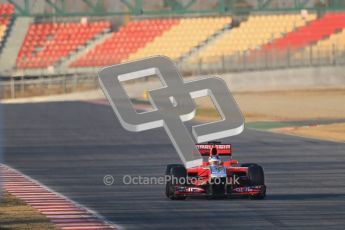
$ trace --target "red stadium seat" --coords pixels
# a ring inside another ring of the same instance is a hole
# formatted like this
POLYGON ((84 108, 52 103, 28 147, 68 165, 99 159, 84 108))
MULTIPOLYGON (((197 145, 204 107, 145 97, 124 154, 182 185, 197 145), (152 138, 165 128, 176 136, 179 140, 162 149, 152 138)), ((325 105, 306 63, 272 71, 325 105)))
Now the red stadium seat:
POLYGON ((110 22, 104 21, 99 22, 92 22, 87 24, 75 23, 45 23, 33 24, 31 25, 19 52, 17 59, 17 68, 23 69, 28 68, 46 68, 58 62, 61 58, 65 57, 92 38, 103 31, 110 29, 110 22))
POLYGON ((293 49, 299 49, 309 45, 322 39, 326 36, 329 36, 335 32, 336 30, 345 28, 345 13, 328 13, 319 19, 315 20, 303 27, 295 31, 289 33, 285 36, 281 38, 276 40, 269 44, 267 44, 262 47, 262 51, 266 52, 267 51, 276 49, 280 50, 293 49))
POLYGON ((95 48, 73 62, 69 66, 74 67, 103 66, 118 63, 128 58, 130 54, 136 52, 139 48, 144 47, 147 43, 152 41, 156 37, 160 35, 164 32, 168 30, 174 25, 179 23, 179 19, 155 19, 151 20, 131 21, 126 25, 122 27, 109 38, 102 43, 96 46, 95 48))

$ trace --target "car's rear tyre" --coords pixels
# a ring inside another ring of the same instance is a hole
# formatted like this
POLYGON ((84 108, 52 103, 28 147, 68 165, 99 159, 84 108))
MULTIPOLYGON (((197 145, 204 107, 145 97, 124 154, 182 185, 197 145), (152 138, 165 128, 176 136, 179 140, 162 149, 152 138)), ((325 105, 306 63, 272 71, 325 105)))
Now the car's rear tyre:
POLYGON ((264 176, 264 172, 262 167, 258 165, 252 165, 248 167, 248 174, 247 174, 250 184, 250 185, 254 186, 259 185, 264 185, 265 183, 264 176))
MULTIPOLYGON (((169 176, 173 176, 172 175, 171 169, 175 167, 185 167, 181 164, 168 164, 166 168, 165 175, 169 176)), ((172 183, 170 182, 172 181, 166 181, 166 191, 165 193, 168 198, 169 198, 170 195, 169 194, 173 187, 172 183)))
POLYGON ((266 189, 265 185, 264 172, 262 167, 256 164, 248 164, 248 166, 242 166, 244 167, 248 167, 248 172, 247 177, 248 175, 249 182, 251 186, 264 186, 263 189, 263 190, 260 194, 254 195, 249 198, 254 199, 264 199, 266 195, 266 189))
POLYGON ((166 195, 169 199, 174 200, 183 200, 187 198, 184 196, 176 196, 174 192, 174 188, 176 184, 183 184, 186 182, 187 176, 187 171, 185 167, 183 165, 179 164, 170 164, 172 165, 168 165, 166 169, 166 175, 167 175, 171 176, 170 180, 166 182, 166 195))
POLYGON ((166 169, 165 175, 171 175, 171 168, 176 167, 185 167, 181 164, 168 164, 166 168, 166 169))
POLYGON ((258 164, 254 163, 245 163, 241 164, 241 167, 247 167, 254 166, 258 166, 258 164))

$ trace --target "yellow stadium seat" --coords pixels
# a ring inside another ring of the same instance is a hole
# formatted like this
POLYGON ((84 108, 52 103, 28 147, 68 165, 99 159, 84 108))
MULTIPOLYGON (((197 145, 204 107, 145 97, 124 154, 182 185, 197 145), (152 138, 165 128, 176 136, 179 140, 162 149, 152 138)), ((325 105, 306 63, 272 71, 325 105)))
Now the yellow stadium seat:
POLYGON ((316 15, 312 14, 304 18, 299 14, 279 14, 275 15, 255 15, 249 16, 247 20, 241 23, 239 27, 230 30, 226 32, 214 42, 189 58, 191 63, 197 63, 201 59, 204 63, 216 61, 222 56, 229 56, 256 48, 270 41, 282 37, 286 33, 292 31, 298 27, 303 26, 311 20, 315 20, 316 15), (215 56, 211 59, 209 58, 210 54, 215 56))
POLYGON ((0 23, 0 43, 2 41, 5 34, 6 30, 7 27, 5 25, 1 25, 0 23))
POLYGON ((175 25, 168 31, 167 31, 150 43, 148 43, 145 47, 130 55, 128 59, 130 60, 142 58, 149 56, 158 55, 156 54, 167 56, 174 59, 178 59, 182 56, 200 43, 204 41, 213 34, 224 27, 231 22, 231 17, 206 17, 204 18, 191 18, 181 19, 179 24, 175 25))

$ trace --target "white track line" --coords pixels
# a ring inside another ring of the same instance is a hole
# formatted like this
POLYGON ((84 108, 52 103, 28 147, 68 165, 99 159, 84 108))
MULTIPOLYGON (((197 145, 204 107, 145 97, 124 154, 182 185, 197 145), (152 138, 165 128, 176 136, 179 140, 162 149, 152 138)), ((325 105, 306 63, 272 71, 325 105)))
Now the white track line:
POLYGON ((63 229, 98 229, 102 230, 107 229, 123 229, 123 227, 114 224, 106 220, 94 211, 87 208, 54 191, 32 178, 4 164, 0 164, 0 174, 3 187, 8 192, 22 200, 37 210, 51 220, 52 223, 63 229))

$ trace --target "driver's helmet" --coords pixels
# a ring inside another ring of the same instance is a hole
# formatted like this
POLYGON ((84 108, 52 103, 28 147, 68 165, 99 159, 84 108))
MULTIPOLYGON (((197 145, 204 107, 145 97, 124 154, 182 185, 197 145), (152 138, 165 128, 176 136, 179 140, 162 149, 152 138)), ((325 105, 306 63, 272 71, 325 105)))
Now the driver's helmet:
POLYGON ((219 156, 210 156, 208 160, 209 161, 209 165, 214 166, 219 166, 221 164, 221 160, 220 160, 219 156))

